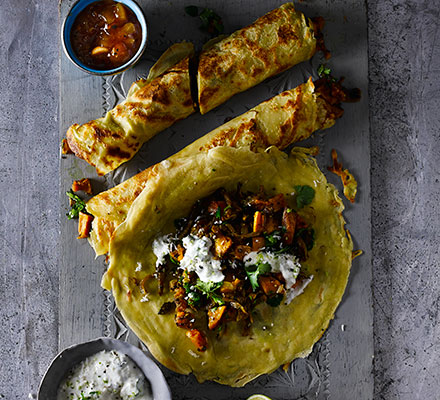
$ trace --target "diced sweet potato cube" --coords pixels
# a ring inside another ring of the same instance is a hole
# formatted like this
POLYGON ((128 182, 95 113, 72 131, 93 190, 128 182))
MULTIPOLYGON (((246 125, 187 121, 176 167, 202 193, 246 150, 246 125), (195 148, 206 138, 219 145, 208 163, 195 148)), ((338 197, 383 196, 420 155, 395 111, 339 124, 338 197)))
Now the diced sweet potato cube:
POLYGON ((224 313, 226 309, 225 305, 217 307, 208 310, 208 328, 211 330, 215 329, 219 324, 224 313))
POLYGON ((259 278, 259 282, 261 287, 265 294, 269 296, 274 294, 279 293, 284 291, 282 284, 276 279, 272 277, 268 276, 260 276, 259 278))
POLYGON ((90 180, 90 179, 86 178, 79 180, 75 180, 72 185, 72 191, 75 192, 79 191, 83 191, 88 194, 93 194, 93 193, 90 180))
POLYGON ((89 236, 91 229, 91 225, 93 220, 93 216, 91 215, 80 212, 79 215, 79 221, 78 230, 79 234, 78 239, 83 239, 89 237, 89 236))
POLYGON ((215 252, 217 256, 222 257, 225 255, 232 245, 232 239, 226 236, 222 235, 217 237, 214 241, 215 247, 215 252))
POLYGON ((196 347, 198 351, 202 352, 206 351, 207 347, 207 340, 203 333, 201 332, 197 329, 191 329, 186 332, 186 335, 192 342, 196 347))

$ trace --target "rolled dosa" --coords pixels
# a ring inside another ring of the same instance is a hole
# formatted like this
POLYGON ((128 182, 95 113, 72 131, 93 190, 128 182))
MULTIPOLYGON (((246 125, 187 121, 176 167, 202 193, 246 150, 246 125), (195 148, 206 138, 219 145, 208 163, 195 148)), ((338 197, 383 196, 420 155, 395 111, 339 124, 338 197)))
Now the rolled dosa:
MULTIPOLYGON (((273 145, 282 150, 291 144, 309 137, 315 130, 330 128, 344 111, 339 107, 340 101, 349 101, 349 94, 343 91, 339 85, 333 84, 320 80, 314 84, 310 78, 307 82, 293 89, 284 92, 268 100, 210 132, 161 163, 162 167, 168 162, 200 152, 206 152, 213 147, 226 146, 239 148, 244 147, 248 148, 255 152, 263 151, 268 147, 273 145)), ((91 234, 89 241, 98 256, 108 252, 110 240, 117 226, 125 220, 132 203, 141 193, 149 178, 157 174, 158 163, 113 188, 99 194, 88 201, 87 206, 87 211, 94 216, 91 234)))
POLYGON ((287 3, 268 13, 250 25, 237 31, 201 52, 199 57, 197 81, 198 85, 198 103, 202 115, 223 103, 235 94, 246 90, 256 85, 266 79, 311 58, 317 50, 317 41, 313 30, 314 24, 301 13, 294 9, 293 3, 287 3))
POLYGON ((197 69, 190 70, 189 63, 194 51, 192 43, 175 44, 165 53, 153 68, 148 79, 135 82, 129 92, 126 100, 107 113, 105 117, 94 120, 82 125, 75 124, 70 127, 67 133, 67 140, 70 148, 76 155, 95 167, 99 175, 106 174, 132 158, 145 142, 164 129, 195 112, 191 88, 198 85, 198 96, 194 93, 194 101, 197 97, 202 115, 222 103, 238 92, 243 91, 276 74, 312 57, 316 50, 319 41, 314 33, 314 24, 301 13, 294 10, 293 3, 287 3, 261 17, 251 25, 236 32, 201 52, 197 69))

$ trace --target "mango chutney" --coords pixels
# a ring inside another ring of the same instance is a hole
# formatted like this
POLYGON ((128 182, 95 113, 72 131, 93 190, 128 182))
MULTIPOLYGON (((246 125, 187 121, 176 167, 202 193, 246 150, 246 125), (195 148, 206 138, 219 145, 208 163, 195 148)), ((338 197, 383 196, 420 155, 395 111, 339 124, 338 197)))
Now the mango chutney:
POLYGON ((136 53, 140 46, 142 38, 142 29, 138 20, 133 11, 121 3, 110 0, 101 0, 88 5, 78 16, 74 21, 71 32, 71 43, 73 50, 80 61, 88 67, 99 70, 106 70, 116 68, 124 64, 132 58, 136 53))

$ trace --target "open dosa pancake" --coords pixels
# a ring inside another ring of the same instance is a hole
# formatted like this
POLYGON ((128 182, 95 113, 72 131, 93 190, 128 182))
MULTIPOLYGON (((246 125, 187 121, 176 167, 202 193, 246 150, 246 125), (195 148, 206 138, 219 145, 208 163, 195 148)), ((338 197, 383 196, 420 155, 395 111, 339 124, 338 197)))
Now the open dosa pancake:
POLYGON ((268 13, 250 25, 237 31, 201 52, 199 59, 197 80, 198 86, 198 99, 200 112, 204 114, 227 100, 235 94, 251 88, 266 79, 312 57, 316 51, 317 43, 313 28, 313 22, 309 20, 301 13, 294 9, 293 3, 287 3, 268 13))
POLYGON ((125 101, 107 113, 105 117, 81 125, 75 124, 70 127, 67 133, 67 139, 70 149, 79 157, 96 167, 98 174, 102 175, 113 170, 133 157, 144 142, 181 119, 185 118, 195 111, 193 103, 197 101, 197 94, 191 95, 192 82, 198 83, 200 110, 202 114, 219 105, 235 94, 254 86, 265 79, 312 57, 317 47, 317 41, 312 28, 314 24, 306 19, 302 13, 296 12, 292 4, 288 3, 270 12, 248 27, 238 31, 201 52, 197 71, 190 69, 189 63, 194 51, 192 44, 186 43, 174 45, 163 55, 152 69, 147 80, 141 80, 133 84, 125 101))
MULTIPOLYGON (((330 128, 343 113, 340 107, 340 102, 350 100, 348 94, 335 84, 330 84, 323 79, 314 84, 310 78, 309 81, 291 90, 286 91, 264 102, 243 114, 208 133, 168 159, 170 162, 185 156, 207 151, 211 148, 220 146, 245 147, 253 151, 263 150, 270 146, 275 146, 280 149, 284 149, 291 144, 307 138, 316 130, 330 128)), ((93 225, 89 240, 97 255, 108 253, 109 243, 116 227, 124 221, 133 202, 143 190, 150 177, 156 175, 156 166, 152 166, 117 186, 94 197, 87 204, 87 211, 94 216, 93 225)))
POLYGON ((144 189, 133 203, 126 219, 116 230, 110 245, 110 266, 103 279, 103 286, 113 293, 117 306, 131 328, 159 361, 172 370, 185 374, 193 372, 199 381, 210 380, 233 386, 241 386, 260 375, 272 371, 295 358, 307 356, 328 326, 341 299, 348 279, 352 256, 352 242, 346 235, 342 214, 343 206, 335 188, 329 184, 306 149, 296 148, 288 155, 273 147, 257 154, 245 148, 233 148, 223 146, 160 163, 145 184, 144 189), (173 232, 175 219, 187 216, 193 203, 222 187, 232 191, 239 182, 245 191, 257 192, 261 184, 269 194, 283 194, 294 208, 295 185, 308 185, 314 189, 314 201, 297 211, 302 218, 311 224, 315 232, 315 243, 303 266, 313 278, 302 294, 294 298, 290 304, 271 307, 264 303, 258 305, 253 312, 253 323, 249 336, 243 336, 237 324, 232 321, 220 339, 213 330, 206 333, 208 342, 207 351, 197 351, 182 329, 175 325, 173 315, 158 315, 163 302, 173 300, 169 291, 159 296, 154 282, 146 278, 155 272, 157 258, 153 252, 152 243, 157 236, 173 232))
POLYGON ((161 57, 152 69, 148 78, 134 83, 130 89, 126 100, 107 113, 105 117, 94 120, 82 125, 75 124, 70 127, 66 135, 69 147, 76 155, 95 167, 100 175, 111 171, 134 156, 141 146, 154 135, 170 126, 177 121, 185 118, 195 111, 191 94, 189 71, 189 60, 194 51, 192 44, 182 43, 173 46, 161 57))

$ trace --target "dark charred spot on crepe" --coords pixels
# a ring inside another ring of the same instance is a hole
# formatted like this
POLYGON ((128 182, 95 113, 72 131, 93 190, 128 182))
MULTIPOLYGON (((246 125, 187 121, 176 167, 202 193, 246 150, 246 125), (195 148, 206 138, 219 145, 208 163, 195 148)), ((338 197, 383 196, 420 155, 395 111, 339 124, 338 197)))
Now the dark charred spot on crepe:
POLYGON ((193 102, 192 98, 189 98, 185 100, 182 104, 186 107, 188 107, 193 106, 194 102, 193 102))
POLYGON ((285 25, 280 26, 277 33, 278 35, 278 43, 281 44, 287 44, 292 41, 296 41, 300 38, 296 35, 293 29, 293 26, 288 24, 283 24, 285 25))
POLYGON ((109 155, 109 156, 126 160, 130 159, 132 155, 130 153, 123 150, 118 146, 108 146, 107 151, 109 155))
POLYGON ((89 123, 94 132, 94 136, 96 137, 98 141, 103 141, 101 140, 107 138, 112 137, 123 137, 119 133, 114 131, 110 129, 106 129, 96 124, 95 121, 92 121, 89 123), (118 136, 113 136, 116 135, 118 136))
POLYGON ((204 78, 210 79, 214 76, 218 78, 226 76, 230 73, 229 69, 223 67, 226 66, 231 65, 232 60, 231 56, 224 55, 218 53, 217 49, 213 48, 206 52, 202 53, 199 59, 198 69, 198 73, 204 78))
POLYGON ((168 91, 168 87, 164 87, 162 83, 158 80, 154 80, 136 93, 136 97, 140 99, 150 99, 155 102, 160 103, 164 105, 171 105, 170 96, 168 91))
POLYGON ((198 151, 208 151, 209 149, 221 146, 238 147, 249 147, 250 151, 255 151, 260 148, 265 148, 269 146, 266 136, 258 129, 255 118, 241 123, 238 128, 232 128, 223 131, 204 146, 200 147, 198 151))
POLYGON ((210 99, 221 89, 218 87, 214 87, 212 88, 208 88, 204 90, 201 91, 199 95, 199 105, 203 107, 203 105, 208 104, 209 100, 210 99))

